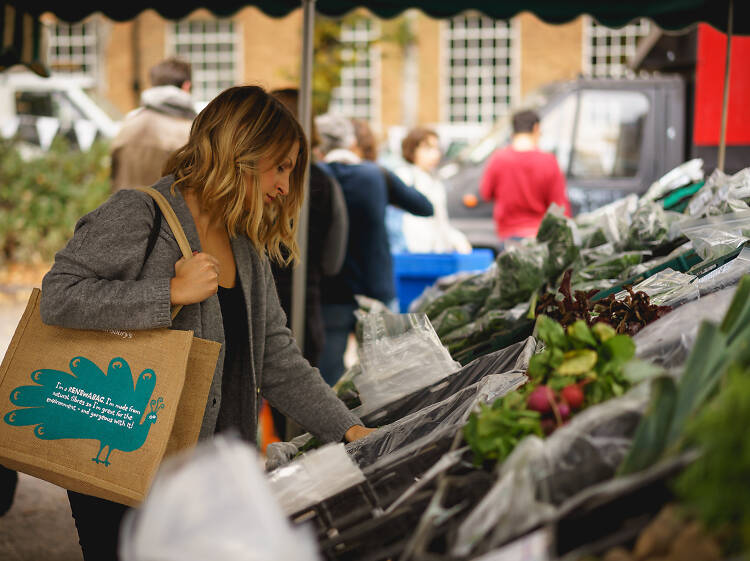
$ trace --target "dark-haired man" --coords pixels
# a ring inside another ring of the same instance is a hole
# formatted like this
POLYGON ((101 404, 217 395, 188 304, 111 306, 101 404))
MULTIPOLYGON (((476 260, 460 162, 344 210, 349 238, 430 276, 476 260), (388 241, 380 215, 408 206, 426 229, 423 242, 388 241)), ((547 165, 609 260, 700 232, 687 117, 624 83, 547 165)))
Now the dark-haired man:
POLYGON ((516 112, 513 117, 513 137, 510 145, 493 153, 486 166, 480 184, 480 196, 487 201, 495 200, 493 215, 498 236, 503 242, 521 238, 534 237, 549 205, 555 203, 564 207, 567 215, 571 212, 565 186, 565 181, 554 155, 540 151, 538 147, 540 133, 538 115, 533 111, 516 112))
POLYGON ((193 120, 196 115, 191 95, 191 68, 189 63, 170 57, 150 69, 149 76, 152 87, 143 91, 141 95, 141 106, 126 116, 121 129, 112 144, 112 164, 111 173, 113 190, 142 186, 150 186, 162 176, 162 168, 169 155, 187 142, 193 120))

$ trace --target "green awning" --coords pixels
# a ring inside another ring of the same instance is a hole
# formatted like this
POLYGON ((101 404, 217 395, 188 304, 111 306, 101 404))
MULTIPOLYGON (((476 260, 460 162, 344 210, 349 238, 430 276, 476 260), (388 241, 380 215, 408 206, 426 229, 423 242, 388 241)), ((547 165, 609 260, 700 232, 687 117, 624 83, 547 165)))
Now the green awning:
MULTIPOLYGON (((682 29, 698 22, 706 22, 723 31, 726 27, 729 0, 634 0, 624 1, 602 0, 323 0, 316 0, 316 12, 328 16, 341 16, 359 7, 364 7, 380 17, 391 18, 410 8, 417 8, 434 18, 446 18, 467 10, 476 10, 496 19, 508 19, 524 11, 529 11, 548 23, 560 23, 572 20, 583 14, 591 15, 602 24, 611 27, 620 27, 637 18, 644 17, 650 18, 662 28, 671 30, 682 29)), ((100 12, 109 18, 118 21, 130 20, 145 9, 154 9, 167 19, 179 19, 199 8, 205 8, 219 16, 227 16, 246 6, 256 6, 268 15, 276 17, 287 15, 301 6, 301 0, 219 0, 207 1, 185 0, 180 2, 153 0, 61 2, 57 0, 31 0, 23 3, 28 11, 38 13, 49 11, 64 21, 77 21, 95 12, 100 12)), ((746 0, 735 0, 735 33, 750 34, 750 2, 746 0)))

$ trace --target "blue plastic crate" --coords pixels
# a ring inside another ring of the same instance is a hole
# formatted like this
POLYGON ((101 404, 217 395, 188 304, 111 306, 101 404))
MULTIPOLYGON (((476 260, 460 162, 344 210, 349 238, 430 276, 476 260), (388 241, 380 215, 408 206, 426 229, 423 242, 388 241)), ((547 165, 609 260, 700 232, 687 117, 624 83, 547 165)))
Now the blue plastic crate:
POLYGON ((440 254, 434 253, 429 254, 399 253, 393 255, 393 265, 396 288, 401 313, 406 313, 411 302, 422 294, 425 288, 434 284, 439 277, 450 275, 460 271, 486 270, 492 263, 495 257, 491 249, 474 249, 471 254, 447 253, 440 254))

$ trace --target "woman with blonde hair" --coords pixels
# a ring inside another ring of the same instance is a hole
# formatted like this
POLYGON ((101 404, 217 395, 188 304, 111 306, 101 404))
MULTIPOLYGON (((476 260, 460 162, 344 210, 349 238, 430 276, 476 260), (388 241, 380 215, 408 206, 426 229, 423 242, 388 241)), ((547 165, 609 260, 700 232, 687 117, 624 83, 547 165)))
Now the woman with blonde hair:
MULTIPOLYGON (((221 342, 222 346, 203 419, 200 439, 210 438, 215 432, 233 429, 249 442, 256 441, 258 407, 261 396, 324 442, 351 441, 369 433, 302 356, 287 326, 276 293, 269 261, 289 262, 297 258, 296 227, 303 196, 303 180, 308 160, 308 144, 300 125, 283 105, 258 86, 233 87, 219 94, 194 120, 188 142, 168 159, 163 176, 153 187, 168 199, 183 227, 195 255, 184 260, 173 235, 150 196, 139 191, 121 190, 78 222, 72 239, 56 256, 54 265, 43 280, 41 311, 44 323, 74 328, 109 330, 131 330, 164 327, 193 331, 195 336, 221 342), (170 306, 184 305, 173 321, 170 316, 170 306)), ((85 560, 116 559, 118 526, 127 507, 85 495, 68 492, 85 560)))

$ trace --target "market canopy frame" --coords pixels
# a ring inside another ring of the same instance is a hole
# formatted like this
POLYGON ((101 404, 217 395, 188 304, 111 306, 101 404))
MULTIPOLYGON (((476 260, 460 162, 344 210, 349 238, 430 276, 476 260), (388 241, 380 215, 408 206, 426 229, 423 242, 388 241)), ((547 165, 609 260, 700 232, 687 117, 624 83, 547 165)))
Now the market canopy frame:
MULTIPOLYGON (((708 23, 722 31, 726 31, 729 0, 631 0, 627 2, 611 2, 599 0, 467 0, 463 2, 452 0, 316 0, 316 13, 337 18, 357 8, 366 8, 380 18, 392 18, 411 8, 416 8, 433 18, 447 18, 468 10, 475 10, 495 19, 508 19, 525 11, 530 12, 546 22, 554 24, 568 22, 583 14, 589 14, 604 26, 621 27, 636 18, 644 17, 652 20, 663 29, 679 30, 699 22, 708 23)), ((108 3, 90 0, 65 3, 58 0, 30 0, 22 2, 16 0, 12 2, 33 15, 48 11, 65 21, 78 21, 97 11, 118 22, 132 19, 144 10, 153 9, 167 19, 180 19, 200 8, 208 10, 218 16, 228 16, 247 6, 255 6, 271 17, 282 17, 303 6, 304 0, 189 0, 178 2, 167 0, 138 0, 108 3)), ((750 34, 750 2, 735 2, 735 34, 750 34)))

